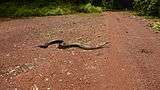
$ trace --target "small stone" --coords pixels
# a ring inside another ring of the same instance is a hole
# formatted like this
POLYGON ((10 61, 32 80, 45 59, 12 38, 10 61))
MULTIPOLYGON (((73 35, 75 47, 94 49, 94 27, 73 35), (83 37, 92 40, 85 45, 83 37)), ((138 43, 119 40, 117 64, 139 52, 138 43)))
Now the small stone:
POLYGON ((16 76, 18 74, 14 73, 13 75, 16 76))
POLYGON ((70 65, 72 62, 73 61, 69 61, 70 65))
POLYGON ((48 81, 50 79, 46 78, 45 81, 48 81))
POLYGON ((10 79, 13 79, 13 77, 10 77, 10 79))
POLYGON ((71 84, 72 87, 74 84, 71 84))
POLYGON ((125 69, 124 68, 120 69, 124 71, 125 69))
POLYGON ((89 67, 92 69, 96 69, 96 67, 94 66, 89 67))
POLYGON ((35 83, 32 87, 32 90, 38 90, 38 88, 35 83))
POLYGON ((7 57, 11 55, 9 54, 6 55, 7 57))
POLYGON ((35 61, 39 59, 35 58, 34 58, 35 61))
POLYGON ((14 47, 18 46, 14 44, 14 47))
POLYGON ((40 74, 38 75, 42 77, 44 75, 40 74))
POLYGON ((79 80, 82 80, 82 78, 79 78, 79 80))
POLYGON ((67 75, 70 75, 72 73, 68 72, 67 71, 67 75))
POLYGON ((101 74, 100 76, 102 77, 105 76, 101 74))
POLYGON ((61 82, 64 80, 60 79, 58 80, 61 82))
POLYGON ((62 62, 67 63, 67 61, 65 60, 62 62))
POLYGON ((51 90, 51 88, 47 88, 47 90, 51 90))
POLYGON ((13 82, 9 82, 9 84, 13 84, 13 82))
POLYGON ((72 55, 76 55, 75 54, 72 50, 72 55))

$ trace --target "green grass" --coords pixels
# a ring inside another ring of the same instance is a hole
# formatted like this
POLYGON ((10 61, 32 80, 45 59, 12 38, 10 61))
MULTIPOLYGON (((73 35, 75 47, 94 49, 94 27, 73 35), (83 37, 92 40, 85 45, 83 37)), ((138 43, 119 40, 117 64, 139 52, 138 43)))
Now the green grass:
POLYGON ((82 12, 91 13, 101 13, 102 12, 102 8, 101 7, 97 7, 92 5, 89 3, 85 5, 81 5, 80 8, 82 12))
POLYGON ((19 16, 17 17, 24 16, 41 16, 56 15, 60 15, 69 14, 75 12, 71 7, 71 5, 55 6, 51 6, 39 7, 25 6, 21 6, 19 7, 14 5, 12 6, 0 6, 0 16, 19 16))
POLYGON ((153 29, 157 30, 155 31, 160 31, 160 22, 156 22, 151 25, 153 29))
POLYGON ((87 13, 98 13, 102 12, 102 9, 100 7, 96 7, 90 4, 75 6, 77 5, 65 4, 60 4, 58 5, 53 3, 47 4, 44 5, 40 3, 41 4, 36 4, 34 3, 25 5, 21 5, 19 6, 13 3, 2 3, 4 4, 0 4, 0 16, 22 17, 33 16, 42 16, 57 15, 61 15, 70 14, 82 12, 87 13))

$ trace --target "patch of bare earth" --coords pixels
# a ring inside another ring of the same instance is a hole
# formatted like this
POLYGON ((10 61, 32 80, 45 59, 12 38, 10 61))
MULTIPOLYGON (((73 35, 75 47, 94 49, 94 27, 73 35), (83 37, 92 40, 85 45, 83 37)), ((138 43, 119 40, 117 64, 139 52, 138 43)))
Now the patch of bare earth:
POLYGON ((102 14, 75 15, 59 16, 40 17, 21 19, 9 19, 0 21, 0 86, 0 90, 160 90, 160 34, 153 32, 150 27, 147 27, 148 21, 142 18, 134 16, 124 12, 106 12, 102 14), (102 42, 108 41, 112 42, 104 48, 96 50, 84 50, 76 48, 64 49, 59 49, 53 45, 46 49, 41 49, 34 46, 45 42, 52 39, 57 39, 59 38, 73 42, 80 42, 87 43, 93 46, 102 42))

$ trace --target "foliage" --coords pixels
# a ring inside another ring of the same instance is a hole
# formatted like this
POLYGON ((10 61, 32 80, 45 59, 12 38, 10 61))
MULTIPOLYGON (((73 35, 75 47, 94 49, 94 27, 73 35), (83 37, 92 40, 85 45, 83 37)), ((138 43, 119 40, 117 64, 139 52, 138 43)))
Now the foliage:
POLYGON ((26 6, 17 6, 11 3, 6 4, 2 5, 0 7, 0 16, 39 16, 54 15, 59 15, 72 13, 73 9, 72 11, 71 5, 67 5, 55 6, 51 6, 51 5, 43 7, 39 7, 39 5, 35 6, 28 6, 30 5, 26 6))
POLYGON ((153 29, 160 31, 160 22, 155 22, 152 26, 153 29))
POLYGON ((156 16, 160 17, 160 0, 135 0, 134 3, 134 9, 139 12, 139 15, 149 15, 156 16))
POLYGON ((94 6, 90 4, 92 3, 89 3, 85 5, 81 5, 80 10, 83 12, 89 13, 93 13, 97 12, 98 13, 102 12, 102 8, 100 7, 94 6))
POLYGON ((92 2, 95 1, 99 1, 99 3, 97 2, 93 3, 93 5, 101 6, 103 8, 108 10, 109 8, 109 10, 114 9, 119 9, 117 10, 122 9, 126 9, 126 8, 128 9, 132 9, 132 4, 133 0, 91 0, 92 2))
POLYGON ((102 12, 102 7, 104 10, 121 9, 132 8, 132 2, 134 2, 133 7, 134 5, 134 10, 138 11, 140 15, 142 15, 155 16, 160 17, 160 0, 0 0, 0 16, 37 16, 56 15, 60 15, 73 13, 78 12, 92 13, 95 12, 102 12))
POLYGON ((47 11, 47 7, 46 10, 44 7, 43 10, 46 11, 45 14, 46 15, 60 15, 69 14, 74 12, 70 7, 66 6, 65 7, 63 6, 58 6, 60 7, 49 9, 47 11))
POLYGON ((120 0, 113 0, 112 4, 112 8, 117 9, 123 8, 122 7, 120 3, 120 0))
POLYGON ((0 16, 16 16, 20 17, 21 16, 41 16, 56 15, 60 15, 69 14, 77 12, 81 12, 90 13, 96 12, 94 13, 102 12, 102 9, 99 7, 94 6, 89 3, 87 4, 79 4, 81 5, 67 3, 63 4, 65 3, 58 4, 54 2, 49 2, 51 3, 45 2, 47 3, 37 2, 29 3, 25 3, 18 5, 16 4, 18 3, 6 2, 8 3, 4 3, 0 4, 0 16))

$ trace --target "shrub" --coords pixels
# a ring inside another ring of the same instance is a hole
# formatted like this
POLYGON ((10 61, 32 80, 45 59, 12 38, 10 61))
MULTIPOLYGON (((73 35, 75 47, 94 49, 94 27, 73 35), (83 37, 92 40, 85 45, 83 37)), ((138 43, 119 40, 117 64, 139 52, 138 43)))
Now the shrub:
POLYGON ((48 8, 44 8, 43 11, 45 14, 46 15, 60 15, 69 14, 74 12, 71 7, 70 5, 65 5, 63 6, 53 7, 49 9, 48 8))
MULTIPOLYGON (((55 2, 48 3, 48 5, 45 3, 39 2, 35 3, 35 0, 33 3, 29 3, 29 2, 18 5, 16 4, 18 3, 8 2, 0 4, 0 16, 38 16, 55 15, 60 15, 69 14, 81 11, 82 12, 92 13, 95 12, 102 12, 102 9, 99 7, 94 6, 89 3, 90 4, 80 5, 67 3, 55 4, 55 2)), ((47 0, 48 1, 50 1, 48 0, 47 0)))
POLYGON ((46 13, 46 15, 63 15, 65 13, 63 9, 59 7, 57 8, 48 10, 46 13))
POLYGON ((160 0, 134 0, 134 9, 139 12, 140 15, 149 15, 156 16, 160 17, 160 0))
POLYGON ((32 16, 34 14, 33 10, 30 9, 25 7, 21 7, 23 8, 17 8, 16 13, 15 11, 14 16, 32 16))
POLYGON ((92 5, 89 3, 85 5, 81 5, 80 8, 82 12, 91 13, 98 13, 102 12, 102 8, 101 7, 97 7, 92 5))
POLYGON ((152 26, 153 29, 160 31, 160 22, 155 22, 152 26))

